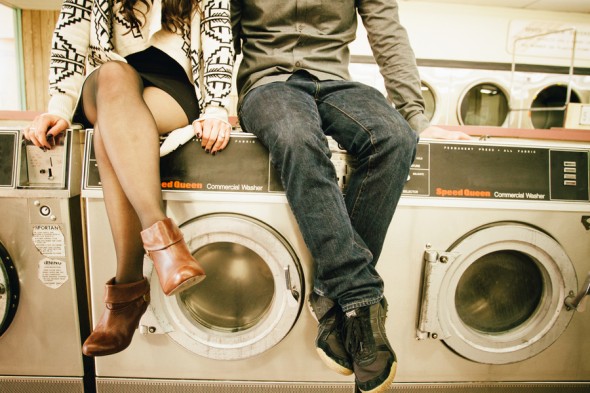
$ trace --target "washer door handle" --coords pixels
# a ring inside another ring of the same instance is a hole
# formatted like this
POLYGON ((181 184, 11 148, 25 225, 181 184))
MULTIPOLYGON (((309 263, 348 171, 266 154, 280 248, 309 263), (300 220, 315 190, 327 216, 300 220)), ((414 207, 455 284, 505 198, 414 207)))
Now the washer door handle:
POLYGON ((292 284, 291 277, 290 267, 289 266, 285 266, 284 271, 285 275, 286 287, 287 291, 291 294, 292 297, 287 298, 291 305, 297 305, 299 300, 300 294, 296 287, 292 284))
POLYGON ((586 297, 590 295, 590 271, 584 283, 578 294, 574 296, 573 291, 565 300, 565 304, 568 310, 575 310, 581 312, 585 311, 585 301, 586 297))

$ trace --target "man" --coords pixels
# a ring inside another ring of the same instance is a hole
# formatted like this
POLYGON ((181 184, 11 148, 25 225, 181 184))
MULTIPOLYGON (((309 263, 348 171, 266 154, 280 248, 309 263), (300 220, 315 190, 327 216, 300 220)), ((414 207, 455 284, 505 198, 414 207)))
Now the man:
POLYGON ((269 149, 272 162, 280 174, 287 197, 306 243, 315 261, 314 288, 309 300, 310 308, 320 323, 316 346, 321 359, 335 371, 348 375, 354 372, 357 387, 364 392, 379 392, 388 388, 395 376, 396 358, 384 329, 387 306, 383 293, 383 281, 375 268, 388 229, 414 157, 419 132, 428 137, 468 139, 467 135, 431 127, 425 115, 416 62, 405 30, 399 22, 396 0, 333 0, 329 1, 291 0, 231 0, 235 50, 243 55, 237 78, 240 122, 244 130, 255 134, 269 149), (357 12, 361 17, 377 62, 385 79, 388 96, 397 109, 376 89, 350 81, 348 44, 354 40, 357 26, 357 12), (356 158, 358 164, 344 196, 338 186, 326 136, 330 136, 356 158))

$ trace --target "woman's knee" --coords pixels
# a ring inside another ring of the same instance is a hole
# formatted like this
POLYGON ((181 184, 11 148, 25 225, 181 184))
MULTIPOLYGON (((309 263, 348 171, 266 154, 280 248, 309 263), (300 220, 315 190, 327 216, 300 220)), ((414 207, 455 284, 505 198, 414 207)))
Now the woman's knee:
POLYGON ((106 92, 131 91, 135 90, 139 91, 142 86, 142 82, 141 78, 135 69, 127 63, 119 61, 111 61, 101 65, 99 69, 96 72, 95 80, 97 92, 99 91, 102 93, 106 92))

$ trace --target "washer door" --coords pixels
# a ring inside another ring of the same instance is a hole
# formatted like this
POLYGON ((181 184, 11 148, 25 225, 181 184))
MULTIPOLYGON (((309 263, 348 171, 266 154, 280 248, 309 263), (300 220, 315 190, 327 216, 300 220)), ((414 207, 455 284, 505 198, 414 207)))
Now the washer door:
POLYGON ((1 337, 11 324, 17 309, 19 297, 19 281, 16 269, 9 254, 1 242, 0 243, 0 335, 1 337))
POLYGON ((192 352, 209 358, 226 360, 248 358, 270 349, 282 340, 292 328, 300 312, 304 293, 304 278, 299 261, 295 253, 285 239, 271 227, 253 218, 241 215, 220 213, 199 217, 184 224, 180 227, 190 249, 207 273, 206 279, 201 283, 175 296, 167 297, 162 294, 156 273, 151 274, 152 298, 151 308, 159 327, 152 323, 145 329, 149 316, 141 321, 145 331, 155 333, 166 333, 175 341, 192 352))
POLYGON ((565 298, 570 290, 576 291, 577 283, 574 267, 557 240, 537 228, 522 223, 502 222, 488 225, 475 229, 458 240, 445 253, 427 249, 425 254, 426 264, 423 298, 418 334, 420 338, 428 337, 441 339, 457 353, 476 362, 494 364, 511 363, 531 358, 551 345, 565 330, 573 315, 564 305, 565 298))

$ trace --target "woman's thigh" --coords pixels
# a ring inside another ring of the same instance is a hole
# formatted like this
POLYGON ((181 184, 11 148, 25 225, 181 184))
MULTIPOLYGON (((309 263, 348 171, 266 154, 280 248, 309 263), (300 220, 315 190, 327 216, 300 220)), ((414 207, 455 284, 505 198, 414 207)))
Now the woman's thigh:
POLYGON ((103 65, 88 76, 84 84, 82 96, 82 103, 85 115, 91 124, 96 123, 98 116, 98 107, 105 105, 119 105, 118 118, 128 118, 130 122, 138 114, 146 115, 139 106, 147 107, 155 122, 159 133, 163 134, 188 124, 188 118, 181 105, 167 92, 159 88, 152 86, 144 87, 141 76, 128 64, 121 62, 110 62, 103 65), (109 100, 114 97, 120 98, 124 96, 124 106, 117 100, 109 100), (98 105, 99 95, 106 98, 98 105), (99 91, 105 92, 106 88, 106 94, 99 94, 99 91))
POLYGON ((143 96, 144 100, 153 116, 160 134, 164 134, 178 128, 188 125, 188 119, 183 109, 180 105, 174 98, 164 91, 156 87, 148 87, 144 89, 143 96))

